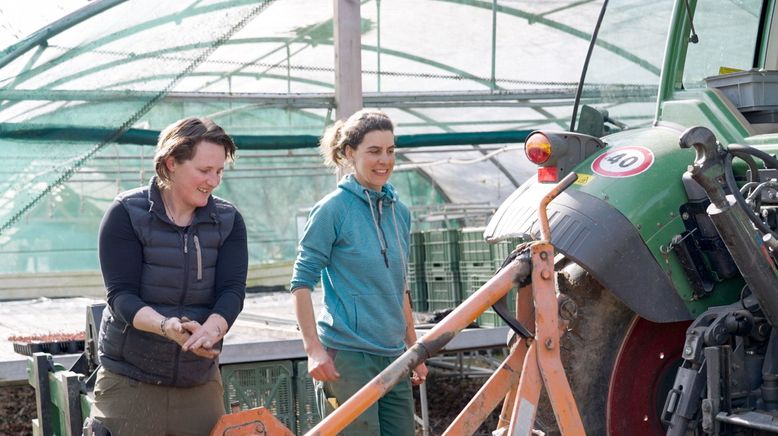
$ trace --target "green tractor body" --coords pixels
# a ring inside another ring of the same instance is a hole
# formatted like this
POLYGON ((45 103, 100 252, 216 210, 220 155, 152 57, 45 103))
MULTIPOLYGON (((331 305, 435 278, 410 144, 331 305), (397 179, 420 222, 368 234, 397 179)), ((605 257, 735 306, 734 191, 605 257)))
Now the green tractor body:
MULTIPOLYGON (((589 434, 683 434, 699 430, 704 417, 712 434, 749 434, 758 425, 728 426, 723 422, 739 410, 722 410, 721 422, 700 412, 707 388, 695 386, 694 398, 667 396, 686 369, 705 364, 682 353, 689 344, 692 327, 708 328, 718 307, 747 307, 749 266, 742 253, 731 253, 731 235, 716 228, 708 192, 692 177, 691 165, 704 165, 701 148, 682 148, 678 142, 687 129, 697 126, 713 133, 722 157, 729 147, 745 146, 770 155, 778 153, 778 14, 774 1, 723 2, 711 0, 608 1, 598 29, 569 132, 533 132, 525 144, 527 157, 538 165, 538 175, 523 185, 504 202, 487 227, 484 238, 493 242, 511 237, 540 238, 536 211, 541 198, 568 172, 578 173, 578 180, 548 206, 552 242, 559 252, 560 290, 578 302, 579 310, 568 338, 568 373, 589 434), (679 397, 690 404, 682 423, 677 423, 679 397), (629 382, 623 380, 642 371, 648 375, 629 382), (583 363, 595 359, 597 370, 583 363), (628 368, 640 361, 641 368, 628 368)), ((773 265, 772 250, 761 238, 775 230, 775 194, 766 183, 761 197, 748 203, 766 224, 760 232, 749 223, 738 230, 773 265)), ((769 162, 732 153, 736 158, 729 169, 738 186, 726 185, 724 175, 713 179, 729 196, 755 178, 750 167, 771 176, 769 162)), ((761 366, 770 359, 763 350, 768 340, 734 332, 727 346, 743 351, 760 340, 761 366)), ((758 400, 745 400, 745 410, 771 410, 758 400)), ((755 324, 769 316, 754 308, 755 324)), ((754 371, 753 380, 773 370, 754 371)), ((765 391, 765 387, 757 383, 751 391, 765 391)), ((760 394, 742 394, 753 399, 760 394)))

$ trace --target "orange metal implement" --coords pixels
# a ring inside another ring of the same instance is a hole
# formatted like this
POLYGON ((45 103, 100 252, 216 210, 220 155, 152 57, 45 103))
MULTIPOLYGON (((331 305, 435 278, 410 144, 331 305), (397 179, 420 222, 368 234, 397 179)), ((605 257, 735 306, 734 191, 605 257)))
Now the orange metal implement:
POLYGON ((252 409, 225 415, 221 417, 210 433, 210 436, 249 436, 253 435, 276 436, 294 436, 294 434, 276 418, 264 407, 260 407, 252 409))

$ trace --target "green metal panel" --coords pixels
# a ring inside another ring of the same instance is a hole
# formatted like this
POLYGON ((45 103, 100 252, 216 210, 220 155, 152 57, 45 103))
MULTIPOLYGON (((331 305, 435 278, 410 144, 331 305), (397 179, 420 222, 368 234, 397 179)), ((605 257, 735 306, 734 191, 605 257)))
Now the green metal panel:
POLYGON ((712 295, 702 300, 694 300, 689 281, 674 254, 668 254, 671 239, 685 230, 678 208, 688 200, 682 182, 682 175, 694 159, 694 151, 681 149, 678 145, 679 130, 661 127, 653 128, 625 131, 605 138, 609 147, 597 153, 578 166, 575 171, 584 176, 573 187, 608 202, 631 221, 662 269, 670 279, 691 313, 696 316, 710 306, 731 303, 736 297, 743 283, 739 278, 720 283, 712 295), (642 173, 629 177, 606 177, 595 173, 592 169, 592 162, 601 154, 627 146, 644 146, 653 152, 653 164, 642 173))
POLYGON ((694 91, 679 91, 674 94, 674 101, 669 101, 662 104, 660 120, 675 123, 681 126, 703 126, 711 129, 719 141, 724 144, 735 143, 742 143, 749 133, 745 125, 745 119, 738 113, 734 113, 731 106, 723 100, 721 95, 709 89, 694 91))
POLYGON ((224 400, 225 410, 231 410, 231 402, 238 402, 243 410, 259 407, 265 407, 290 430, 295 431, 295 421, 293 391, 293 367, 291 361, 278 361, 274 362, 260 362, 247 364, 223 365, 221 371, 224 388, 224 400))
POLYGON ((696 6, 697 0, 681 0, 675 2, 670 23, 671 25, 668 37, 661 73, 658 97, 657 114, 658 119, 662 102, 669 99, 674 91, 680 88, 682 83, 683 63, 685 58, 689 35, 691 30, 687 10, 693 12, 696 6))
POLYGON ((317 424, 321 419, 317 410, 316 401, 317 401, 314 388, 314 381, 307 370, 307 360, 302 360, 295 363, 295 396, 296 418, 296 430, 298 435, 305 434, 317 424))

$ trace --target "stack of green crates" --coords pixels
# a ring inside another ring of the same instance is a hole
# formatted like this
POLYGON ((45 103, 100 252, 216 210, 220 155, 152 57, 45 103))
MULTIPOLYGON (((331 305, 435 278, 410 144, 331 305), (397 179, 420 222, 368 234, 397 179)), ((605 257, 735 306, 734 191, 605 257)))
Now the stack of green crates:
POLYGON ((520 238, 511 238, 506 240, 499 242, 495 244, 490 244, 492 251, 492 257, 495 263, 496 267, 501 266, 502 262, 507 258, 516 247, 519 244, 524 241, 520 238))
MULTIPOLYGON (((483 237, 484 228, 468 228, 462 230, 459 243, 460 259, 459 266, 462 290, 465 299, 472 294, 490 279, 505 259, 515 247, 519 240, 514 239, 496 244, 488 244, 483 237)), ((502 320, 490 307, 478 319, 478 325, 486 327, 492 327, 504 325, 502 320)), ((516 296, 516 288, 508 294, 508 308, 513 312, 516 296)))
POLYGON ((296 423, 294 407, 293 390, 293 369, 291 361, 260 362, 243 364, 224 365, 221 369, 222 380, 224 388, 224 400, 225 410, 230 411, 232 403, 238 403, 241 409, 245 410, 257 407, 265 407, 290 430, 294 432, 296 423))
POLYGON ((420 312, 424 312, 428 310, 427 293, 427 289, 425 275, 425 252, 424 241, 422 232, 411 232, 410 256, 408 268, 409 270, 408 280, 411 292, 411 297, 414 311, 420 312))
MULTIPOLYGON (((489 244, 492 250, 493 268, 495 272, 501 266, 504 261, 522 240, 519 238, 513 238, 494 244, 489 244)), ((480 316, 478 321, 480 326, 489 327, 495 327, 505 325, 504 321, 497 314, 491 307, 480 316)), ((518 289, 515 286, 509 293, 507 303, 510 313, 514 314, 518 289)))
POLYGON ((458 245, 459 233, 458 229, 444 229, 424 232, 425 281, 427 286, 427 295, 428 311, 435 311, 456 307, 462 300, 459 279, 459 249, 458 245))
POLYGON ((491 245, 484 240, 483 236, 484 228, 466 228, 461 230, 459 245, 459 266, 462 294, 465 299, 486 282, 494 273, 491 245))

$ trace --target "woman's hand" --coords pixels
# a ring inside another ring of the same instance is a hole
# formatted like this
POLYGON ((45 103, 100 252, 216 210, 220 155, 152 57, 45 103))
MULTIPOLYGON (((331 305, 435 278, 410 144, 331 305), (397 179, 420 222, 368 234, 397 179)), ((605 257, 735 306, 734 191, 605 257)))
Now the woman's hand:
POLYGON ((181 319, 177 317, 168 317, 170 318, 165 318, 161 325, 162 334, 167 338, 181 345, 183 345, 190 336, 190 333, 183 328, 181 319))
POLYGON ((184 351, 189 351, 201 357, 212 359, 219 355, 219 351, 208 349, 203 347, 184 349, 184 345, 191 339, 192 335, 190 331, 186 327, 187 320, 182 320, 177 317, 172 317, 165 320, 162 327, 164 336, 180 345, 184 351))
POLYGON ((338 379, 340 375, 335 368, 334 362, 327 351, 323 347, 319 347, 308 354, 308 371, 312 378, 319 381, 333 381, 338 379))
POLYGON ((412 371, 411 378, 412 385, 417 386, 415 385, 420 385, 425 382, 428 371, 426 364, 422 362, 412 371))
POLYGON ((188 335, 188 338, 181 345, 183 351, 190 351, 199 356, 213 359, 219 354, 219 350, 213 349, 214 345, 220 341, 222 336, 220 327, 211 325, 207 322, 203 325, 196 321, 187 319, 185 316, 181 325, 188 335))

